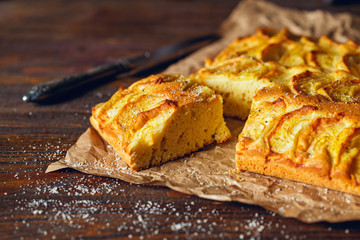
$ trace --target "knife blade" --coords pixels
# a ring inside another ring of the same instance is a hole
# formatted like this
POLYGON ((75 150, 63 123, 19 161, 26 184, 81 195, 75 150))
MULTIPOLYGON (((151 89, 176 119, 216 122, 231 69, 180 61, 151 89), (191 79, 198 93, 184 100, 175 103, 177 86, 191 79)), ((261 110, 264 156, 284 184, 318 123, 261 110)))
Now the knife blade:
POLYGON ((128 73, 127 76, 136 74, 137 73, 153 67, 157 65, 166 63, 176 59, 179 59, 185 56, 199 48, 207 44, 220 38, 220 36, 216 34, 210 34, 208 35, 202 36, 190 39, 177 43, 164 46, 152 51, 148 51, 141 55, 127 59, 120 59, 113 63, 106 64, 93 68, 86 72, 58 79, 53 80, 35 85, 27 92, 23 96, 22 100, 26 102, 43 102, 51 98, 57 97, 81 87, 87 84, 93 83, 106 78, 114 77, 119 74, 128 73))

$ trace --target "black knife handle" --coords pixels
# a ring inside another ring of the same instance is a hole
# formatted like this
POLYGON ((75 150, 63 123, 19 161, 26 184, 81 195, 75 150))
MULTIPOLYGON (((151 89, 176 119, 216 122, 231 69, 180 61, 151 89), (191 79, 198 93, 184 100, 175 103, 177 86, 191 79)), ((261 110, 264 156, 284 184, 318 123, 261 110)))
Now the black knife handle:
POLYGON ((58 79, 39 84, 32 87, 23 97, 23 101, 32 102, 39 102, 51 96, 59 95, 60 94, 74 89, 80 86, 88 84, 92 82, 114 76, 123 72, 127 71, 131 69, 131 65, 128 60, 119 60, 118 62, 109 64, 102 65, 92 69, 87 72, 58 79))

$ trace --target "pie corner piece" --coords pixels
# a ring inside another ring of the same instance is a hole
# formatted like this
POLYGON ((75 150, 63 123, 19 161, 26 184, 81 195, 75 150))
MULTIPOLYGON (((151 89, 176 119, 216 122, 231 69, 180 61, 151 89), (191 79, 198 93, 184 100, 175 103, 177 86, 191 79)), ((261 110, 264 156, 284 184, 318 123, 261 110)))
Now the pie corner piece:
POLYGON ((320 96, 302 96, 294 94, 278 86, 259 91, 255 97, 249 118, 245 125, 243 132, 239 136, 236 148, 236 166, 238 171, 244 170, 310 184, 344 192, 360 195, 360 108, 346 103, 333 103, 320 96))
POLYGON ((125 160, 132 170, 138 171, 170 161, 198 150, 205 146, 214 142, 223 142, 232 137, 223 117, 222 97, 209 88, 198 84, 191 78, 176 74, 159 74, 150 76, 133 84, 128 89, 120 88, 107 102, 98 104, 92 109, 91 124, 99 133, 119 154, 125 160))

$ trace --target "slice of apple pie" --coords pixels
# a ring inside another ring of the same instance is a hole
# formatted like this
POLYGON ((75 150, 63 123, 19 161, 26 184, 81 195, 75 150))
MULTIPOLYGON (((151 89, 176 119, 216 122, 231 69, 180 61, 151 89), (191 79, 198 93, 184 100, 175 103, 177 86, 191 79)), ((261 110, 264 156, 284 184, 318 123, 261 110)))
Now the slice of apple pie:
POLYGON ((244 170, 303 182, 350 193, 360 195, 360 109, 358 104, 352 104, 341 102, 334 103, 321 95, 309 96, 298 95, 281 86, 265 88, 257 92, 252 105, 251 113, 239 138, 236 148, 236 164, 238 170, 244 170))
POLYGON ((108 102, 98 104, 93 108, 90 120, 93 126, 108 143, 114 148, 133 170, 145 169, 178 158, 195 151, 215 141, 222 142, 230 138, 230 132, 225 123, 223 115, 222 97, 209 88, 196 83, 193 79, 176 74, 168 75, 161 74, 150 76, 133 84, 127 89, 120 88, 111 98, 108 102))
POLYGON ((350 81, 345 84, 353 89, 357 83, 349 80, 360 78, 360 46, 351 40, 346 43, 337 43, 326 37, 322 37, 318 39, 313 39, 304 36, 298 37, 285 30, 278 32, 267 29, 259 29, 255 35, 237 39, 213 59, 207 59, 205 66, 192 76, 199 82, 210 87, 223 96, 224 100, 224 115, 233 116, 245 120, 249 114, 253 96, 259 89, 281 84, 293 89, 296 93, 316 94, 327 94, 332 93, 332 97, 344 99, 336 94, 332 88, 321 89, 334 81, 341 85, 345 81, 350 81), (306 82, 314 77, 318 81, 308 86, 306 82))

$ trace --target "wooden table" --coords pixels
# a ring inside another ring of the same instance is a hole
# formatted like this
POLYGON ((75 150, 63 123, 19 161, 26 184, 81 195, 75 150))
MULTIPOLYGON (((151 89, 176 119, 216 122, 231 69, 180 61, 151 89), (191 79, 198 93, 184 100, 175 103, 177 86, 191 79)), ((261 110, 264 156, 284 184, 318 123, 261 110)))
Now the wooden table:
MULTIPOLYGON (((260 207, 232 202, 217 202, 179 193, 166 188, 130 184, 119 180, 83 174, 73 170, 66 170, 44 174, 47 165, 63 157, 66 151, 89 126, 90 108, 99 102, 106 101, 119 86, 126 86, 143 76, 136 76, 110 82, 88 91, 76 93, 73 97, 67 96, 59 102, 51 104, 37 104, 21 102, 22 95, 34 84, 80 72, 102 63, 111 62, 120 57, 129 57, 163 45, 216 30, 237 3, 237 0, 219 1, 212 0, 178 1, 153 0, 119 1, 60 1, 0 1, 0 197, 0 239, 52 239, 77 238, 90 239, 101 238, 168 239, 221 239, 225 238, 256 239, 264 238, 293 239, 351 239, 360 238, 360 222, 350 222, 338 224, 321 223, 306 224, 296 220, 284 218, 260 207)), ((309 9, 323 7, 333 10, 348 10, 356 14, 360 14, 360 6, 326 7, 321 0, 306 4, 289 1, 286 5, 309 9)))

